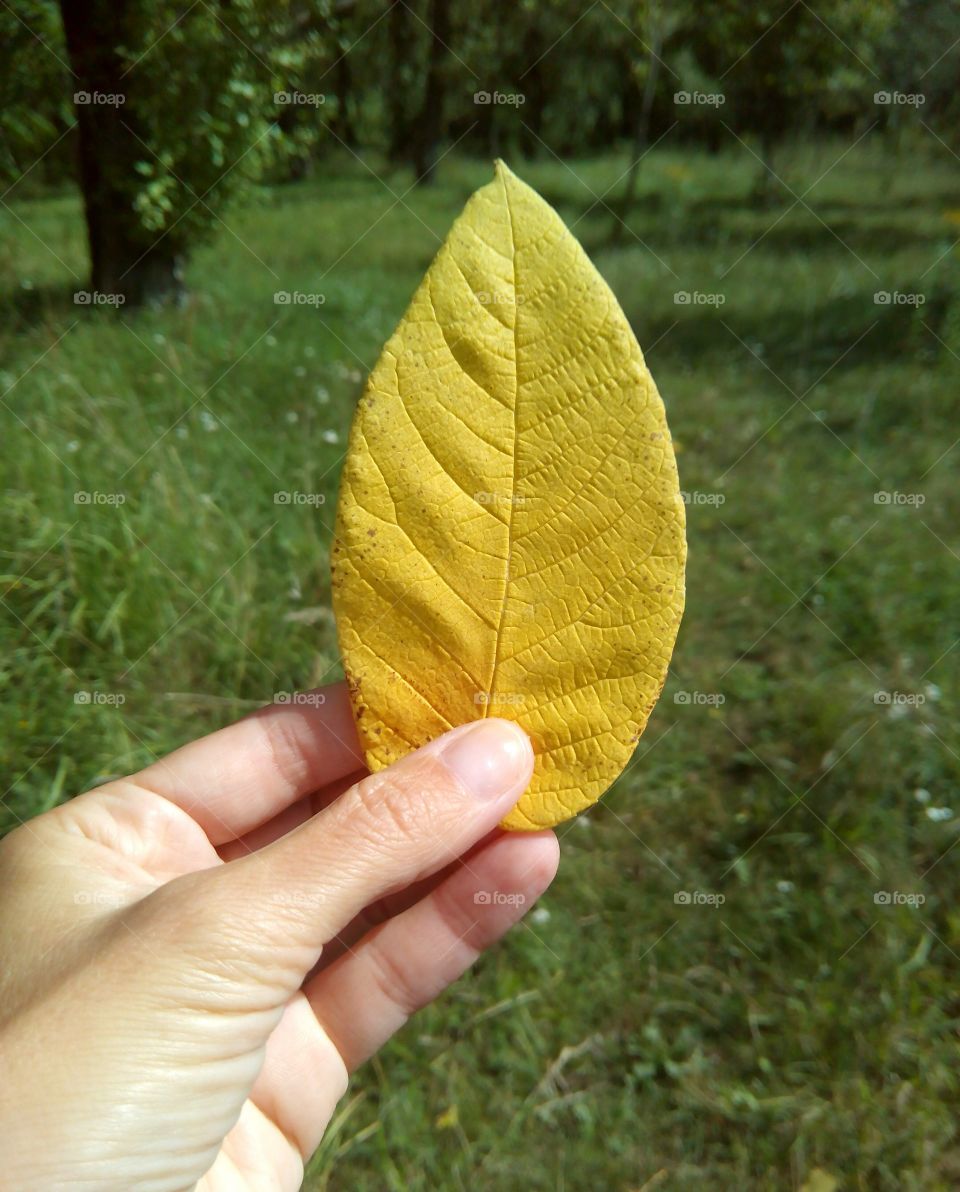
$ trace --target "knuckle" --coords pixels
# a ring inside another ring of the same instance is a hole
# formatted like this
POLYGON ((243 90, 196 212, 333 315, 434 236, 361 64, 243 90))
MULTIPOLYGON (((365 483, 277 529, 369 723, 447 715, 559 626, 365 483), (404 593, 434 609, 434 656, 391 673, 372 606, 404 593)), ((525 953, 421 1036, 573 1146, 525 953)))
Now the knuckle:
POLYGON ((444 781, 445 769, 433 759, 423 759, 418 766, 381 772, 362 779, 352 790, 350 817, 353 822, 351 826, 360 836, 376 846, 393 845, 399 842, 409 842, 430 834, 436 821, 438 808, 444 805, 444 792, 449 793, 449 779, 444 781))
POLYGON ((380 995, 399 1010, 406 1020, 423 1007, 425 999, 418 993, 416 976, 411 972, 402 955, 381 944, 380 939, 374 939, 366 952, 368 974, 380 995))

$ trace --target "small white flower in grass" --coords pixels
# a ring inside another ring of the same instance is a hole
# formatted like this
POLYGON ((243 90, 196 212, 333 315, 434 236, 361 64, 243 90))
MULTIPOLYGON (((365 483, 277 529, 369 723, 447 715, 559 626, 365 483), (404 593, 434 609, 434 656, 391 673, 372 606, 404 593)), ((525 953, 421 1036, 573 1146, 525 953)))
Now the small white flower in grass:
POLYGON ((942 692, 940 687, 936 684, 932 682, 927 682, 924 687, 924 693, 927 699, 932 702, 937 702, 941 697, 942 692))
POLYGON ((943 822, 951 819, 953 815, 952 809, 945 807, 927 807, 925 813, 930 820, 934 822, 943 822))
POLYGON ((286 412, 285 418, 288 423, 293 424, 297 423, 299 420, 299 415, 295 410, 291 410, 286 412))
POLYGON ((793 892, 795 888, 793 881, 783 879, 776 882, 776 887, 779 893, 784 894, 788 894, 793 892))
POLYGON ((175 432, 178 438, 185 439, 189 437, 189 430, 186 425, 180 424, 175 428, 175 432))
POLYGON ((317 400, 320 404, 329 404, 330 396, 328 389, 324 386, 318 386, 315 392, 317 400))
POLYGON ((928 789, 922 788, 917 788, 914 792, 915 799, 922 804, 926 804, 930 802, 931 795, 928 789))
POLYGON ((578 828, 582 830, 589 829, 592 827, 592 823, 588 816, 582 815, 575 820, 575 823, 578 828))
POLYGON ((217 419, 206 410, 202 410, 199 415, 200 423, 207 432, 212 432, 219 429, 219 423, 217 419))
POLYGON ((307 358, 311 358, 315 356, 315 348, 311 345, 309 345, 304 348, 304 354, 307 358))
POLYGON ((323 442, 334 445, 339 443, 339 436, 338 432, 332 429, 326 429, 321 434, 321 438, 323 442))
POLYGON ((546 924, 550 919, 550 912, 546 907, 538 906, 532 912, 530 916, 531 922, 540 925, 546 924))
POLYGON ((33 283, 31 279, 25 278, 21 280, 21 287, 26 290, 33 290, 33 283))
POLYGON ((163 334, 158 332, 153 335, 153 339, 156 344, 161 345, 166 342, 166 338, 163 334))
POLYGON ((80 444, 79 440, 72 440, 67 443, 65 448, 68 453, 76 453, 80 448, 80 444))
POLYGON ((277 337, 271 334, 266 336, 264 341, 267 345, 271 347, 276 346, 277 342, 277 337))
POLYGON ((306 376, 306 369, 303 365, 298 365, 293 370, 295 377, 302 378, 306 376))

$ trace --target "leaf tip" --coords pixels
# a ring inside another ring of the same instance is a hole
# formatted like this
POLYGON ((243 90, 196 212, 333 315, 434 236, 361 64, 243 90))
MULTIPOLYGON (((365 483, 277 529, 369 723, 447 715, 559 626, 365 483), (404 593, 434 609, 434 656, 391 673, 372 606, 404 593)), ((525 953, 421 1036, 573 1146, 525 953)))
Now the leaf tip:
POLYGON ((517 180, 517 177, 504 160, 497 157, 494 161, 495 178, 500 181, 517 180))

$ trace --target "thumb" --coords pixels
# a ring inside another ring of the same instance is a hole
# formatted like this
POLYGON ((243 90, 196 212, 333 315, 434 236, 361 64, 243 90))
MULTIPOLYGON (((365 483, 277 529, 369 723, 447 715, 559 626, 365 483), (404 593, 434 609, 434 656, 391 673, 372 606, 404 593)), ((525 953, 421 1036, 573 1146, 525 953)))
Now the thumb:
POLYGON ((304 825, 258 852, 194 876, 203 884, 195 894, 187 932, 201 931, 203 947, 237 958, 238 946, 243 955, 242 971, 261 961, 267 974, 288 994, 297 989, 327 943, 367 905, 447 866, 495 827, 528 787, 535 759, 529 739, 519 726, 503 719, 489 718, 458 727, 384 770, 364 778, 304 825))

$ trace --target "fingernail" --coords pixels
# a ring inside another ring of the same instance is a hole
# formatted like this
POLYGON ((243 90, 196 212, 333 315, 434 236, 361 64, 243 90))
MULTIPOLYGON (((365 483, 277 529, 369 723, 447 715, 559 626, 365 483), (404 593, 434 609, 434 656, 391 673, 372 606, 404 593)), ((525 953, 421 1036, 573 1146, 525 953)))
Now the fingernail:
POLYGON ((507 721, 491 719, 478 722, 462 733, 443 748, 440 755, 445 763, 468 789, 479 799, 492 800, 504 795, 529 781, 532 765, 532 750, 525 733, 517 726, 507 721))

